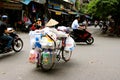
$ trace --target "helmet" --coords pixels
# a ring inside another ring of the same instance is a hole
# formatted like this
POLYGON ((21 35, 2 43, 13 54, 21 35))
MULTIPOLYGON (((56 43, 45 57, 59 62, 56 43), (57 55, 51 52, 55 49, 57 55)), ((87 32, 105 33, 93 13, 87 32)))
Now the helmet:
POLYGON ((38 18, 37 21, 40 21, 42 19, 38 18))
POLYGON ((8 16, 7 15, 3 15, 2 18, 8 18, 8 16))
POLYGON ((2 21, 6 21, 8 18, 8 16, 6 15, 4 15, 1 17, 2 21))

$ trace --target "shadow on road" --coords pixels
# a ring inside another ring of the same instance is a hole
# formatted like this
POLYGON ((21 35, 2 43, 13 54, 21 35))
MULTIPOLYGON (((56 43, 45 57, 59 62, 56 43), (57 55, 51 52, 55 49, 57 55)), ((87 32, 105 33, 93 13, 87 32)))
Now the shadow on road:
POLYGON ((61 60, 61 61, 56 63, 52 70, 48 71, 46 71, 46 72, 41 70, 41 68, 36 69, 38 68, 33 69, 33 72, 37 73, 35 72, 39 73, 43 73, 47 75, 52 75, 59 74, 60 73, 61 75, 61 71, 66 70, 70 71, 68 70, 70 69, 75 65, 77 64, 73 61, 72 60, 68 62, 65 62, 61 60))
POLYGON ((12 52, 4 53, 0 53, 0 60, 5 59, 9 57, 13 57, 12 56, 20 53, 21 52, 17 52, 17 53, 13 51, 12 52))

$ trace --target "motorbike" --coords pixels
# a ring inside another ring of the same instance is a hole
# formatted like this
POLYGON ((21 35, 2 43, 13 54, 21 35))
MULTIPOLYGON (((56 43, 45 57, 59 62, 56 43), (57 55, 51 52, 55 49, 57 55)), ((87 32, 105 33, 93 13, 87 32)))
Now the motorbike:
MULTIPOLYGON (((7 43, 8 42, 1 39, 0 40, 0 54, 2 54, 13 51, 18 52, 22 50, 23 46, 23 42, 21 38, 17 35, 15 31, 7 35, 11 35, 9 36, 13 37, 12 45, 10 46, 12 46, 12 50, 7 51, 7 52, 4 50, 6 46, 7 43)), ((9 28, 6 29, 10 30, 15 30, 13 28, 9 27, 9 28)))
POLYGON ((84 34, 75 34, 74 31, 71 31, 70 35, 75 41, 76 42, 85 42, 89 45, 91 45, 94 41, 94 37, 93 39, 92 34, 85 29, 84 30, 84 34), (75 36, 76 35, 78 36, 75 36))
POLYGON ((103 26, 101 30, 104 35, 107 31, 108 29, 108 27, 109 25, 105 22, 104 21, 103 26))
POLYGON ((101 29, 103 25, 103 21, 100 21, 99 24, 100 29, 101 29))

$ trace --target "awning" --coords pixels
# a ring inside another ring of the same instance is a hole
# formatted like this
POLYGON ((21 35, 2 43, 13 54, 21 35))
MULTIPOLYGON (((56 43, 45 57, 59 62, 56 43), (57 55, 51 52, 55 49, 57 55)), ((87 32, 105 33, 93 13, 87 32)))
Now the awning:
POLYGON ((23 4, 27 5, 32 1, 30 0, 21 0, 20 2, 24 3, 23 4))
POLYGON ((52 9, 47 9, 50 11, 55 12, 56 15, 60 15, 63 14, 68 15, 68 13, 61 11, 54 10, 52 9))
POLYGON ((0 8, 10 9, 17 10, 22 10, 22 4, 14 3, 1 2, 0 3, 0 8))
POLYGON ((22 0, 19 2, 21 2, 26 5, 27 5, 32 1, 37 3, 44 4, 46 3, 46 0, 22 0))
POLYGON ((62 0, 68 3, 73 4, 70 0, 62 0))
POLYGON ((46 0, 33 0, 33 1, 41 4, 45 4, 46 2, 46 0))

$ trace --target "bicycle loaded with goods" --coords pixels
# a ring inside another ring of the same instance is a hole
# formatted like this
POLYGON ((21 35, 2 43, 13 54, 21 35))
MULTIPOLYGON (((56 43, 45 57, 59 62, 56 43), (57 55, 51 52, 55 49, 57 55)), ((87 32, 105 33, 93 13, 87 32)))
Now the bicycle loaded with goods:
POLYGON ((36 64, 37 69, 38 67, 42 67, 40 68, 44 71, 48 71, 50 70, 54 67, 55 63, 60 61, 60 59, 62 59, 66 62, 70 60, 72 54, 73 48, 74 50, 75 45, 74 41, 70 36, 66 38, 64 37, 62 37, 55 39, 56 35, 55 34, 51 32, 52 33, 47 34, 43 36, 42 34, 38 34, 39 36, 40 37, 36 37, 34 45, 35 47, 34 49, 30 51, 29 61, 32 63, 36 63, 36 64))

